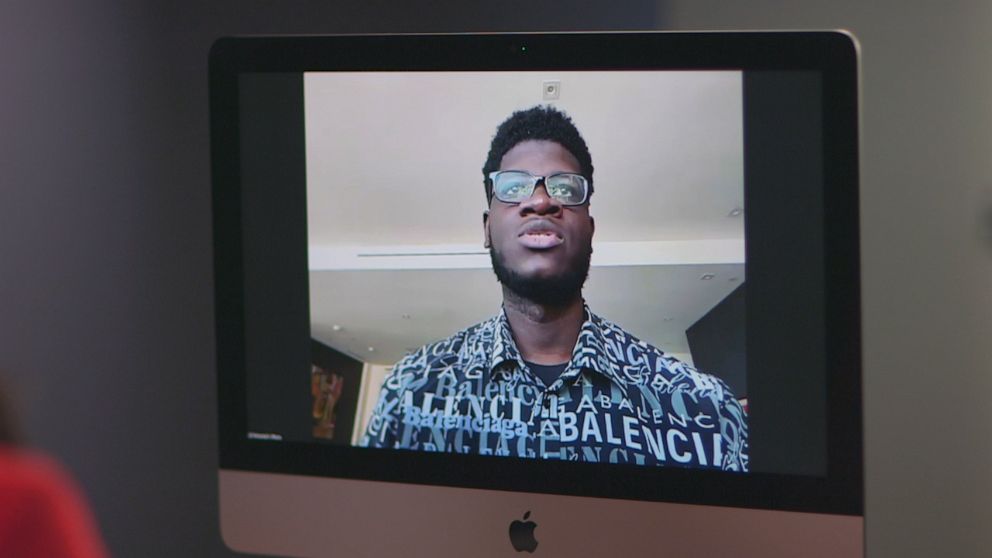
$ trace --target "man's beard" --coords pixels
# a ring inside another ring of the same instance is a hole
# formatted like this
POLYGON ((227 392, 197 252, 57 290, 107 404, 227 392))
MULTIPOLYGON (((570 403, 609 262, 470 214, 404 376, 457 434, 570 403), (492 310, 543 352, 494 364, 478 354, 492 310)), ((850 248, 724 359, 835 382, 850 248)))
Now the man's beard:
POLYGON ((543 306, 562 307, 580 297, 581 290, 588 275, 592 250, 590 245, 584 254, 580 255, 567 270, 555 277, 527 277, 507 267, 504 262, 503 256, 497 252, 495 248, 490 247, 490 253, 493 269, 499 282, 513 293, 522 298, 543 306))

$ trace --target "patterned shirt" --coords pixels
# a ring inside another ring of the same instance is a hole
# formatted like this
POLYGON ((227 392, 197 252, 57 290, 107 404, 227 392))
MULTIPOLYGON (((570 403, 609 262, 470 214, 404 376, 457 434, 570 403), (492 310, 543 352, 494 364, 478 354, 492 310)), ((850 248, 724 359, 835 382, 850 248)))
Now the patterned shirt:
POLYGON ((505 312, 438 342, 427 345, 402 359, 387 377, 360 446, 520 457, 719 469, 743 472, 749 470, 746 414, 725 383, 667 355, 586 309, 585 318, 570 360, 561 376, 548 386, 528 369, 514 342, 505 312))

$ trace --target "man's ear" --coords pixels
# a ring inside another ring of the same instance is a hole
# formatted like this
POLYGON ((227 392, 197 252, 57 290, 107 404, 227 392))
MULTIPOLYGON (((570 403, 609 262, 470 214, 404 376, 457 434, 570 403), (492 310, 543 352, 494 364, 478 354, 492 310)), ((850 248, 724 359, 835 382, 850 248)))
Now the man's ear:
POLYGON ((490 233, 488 224, 489 210, 484 210, 482 215, 483 219, 484 237, 484 248, 490 248, 491 244, 490 233))

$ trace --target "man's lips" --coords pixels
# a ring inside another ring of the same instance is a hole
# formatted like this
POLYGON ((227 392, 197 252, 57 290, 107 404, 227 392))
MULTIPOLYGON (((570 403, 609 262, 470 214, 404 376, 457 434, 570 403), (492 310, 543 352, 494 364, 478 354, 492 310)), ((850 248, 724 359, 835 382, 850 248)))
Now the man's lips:
POLYGON ((528 222, 521 229, 518 235, 518 239, 525 247, 533 249, 548 249, 561 245, 564 241, 564 237, 556 226, 546 220, 542 219, 528 222))
POLYGON ((549 249, 564 243, 564 239, 551 232, 532 232, 520 235, 519 240, 525 247, 533 249, 549 249))

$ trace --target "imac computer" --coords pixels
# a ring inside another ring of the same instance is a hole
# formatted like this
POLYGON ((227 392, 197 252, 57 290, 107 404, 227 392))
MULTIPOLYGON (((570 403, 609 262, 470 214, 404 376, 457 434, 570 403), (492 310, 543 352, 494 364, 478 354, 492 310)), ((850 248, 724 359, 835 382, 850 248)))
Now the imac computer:
POLYGON ((864 543, 858 216, 858 48, 846 32, 659 33, 605 33, 260 37, 220 38, 209 53, 220 444, 220 525, 224 540, 234 550, 284 556, 481 556, 862 557, 864 543))

